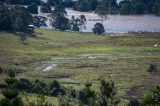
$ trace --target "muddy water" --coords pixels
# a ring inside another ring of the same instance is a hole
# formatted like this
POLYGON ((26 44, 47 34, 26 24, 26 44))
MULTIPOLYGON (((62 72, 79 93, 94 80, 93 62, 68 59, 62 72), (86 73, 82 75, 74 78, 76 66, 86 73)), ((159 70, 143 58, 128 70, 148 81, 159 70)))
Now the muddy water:
MULTIPOLYGON (((125 15, 127 16, 119 15, 108 15, 108 19, 104 21, 103 22, 104 27, 106 32, 111 33, 119 33, 136 32, 160 32, 160 17, 153 15, 125 15)), ((96 20, 101 20, 99 16, 93 12, 83 12, 75 11, 71 9, 68 8, 66 9, 67 13, 66 17, 71 18, 73 14, 73 16, 78 17, 80 15, 85 15, 87 20, 86 29, 82 29, 83 32, 92 32, 92 28, 93 28, 95 23, 100 22, 101 24, 101 21, 93 21, 96 20)), ((48 19, 47 24, 49 26, 45 28, 52 29, 51 25, 50 24, 50 18, 48 17, 48 19)), ((38 16, 39 15, 47 17, 48 15, 49 14, 44 13, 40 13, 40 11, 39 12, 38 16)), ((39 9, 40 10, 40 6, 39 9)))
MULTIPOLYGON (((116 15, 108 15, 108 19, 103 22, 104 27, 106 32, 118 33, 133 32, 160 32, 160 17, 152 15, 132 15, 128 16, 116 15)), ((97 14, 91 13, 80 12, 74 11, 70 9, 67 9, 68 15, 68 17, 71 17, 72 15, 77 16, 84 14, 86 16, 87 20, 86 29, 82 30, 85 32, 92 32, 92 29, 95 23, 100 22, 102 21, 91 21, 94 20, 100 20, 99 16, 97 14)))

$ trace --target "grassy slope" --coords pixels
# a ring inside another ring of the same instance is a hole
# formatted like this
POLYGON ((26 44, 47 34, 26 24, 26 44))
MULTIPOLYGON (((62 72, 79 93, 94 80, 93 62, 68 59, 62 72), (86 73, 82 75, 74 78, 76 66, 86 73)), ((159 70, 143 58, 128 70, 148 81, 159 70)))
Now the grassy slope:
MULTIPOLYGON (((112 74, 113 78, 116 82, 117 86, 120 88, 120 92, 122 95, 126 95, 126 91, 130 88, 134 89, 128 94, 132 93, 139 94, 139 90, 140 91, 147 89, 147 88, 160 82, 159 75, 152 75, 146 72, 148 65, 152 63, 158 66, 160 65, 160 47, 154 47, 153 44, 159 44, 160 40, 160 33, 144 34, 118 34, 115 36, 99 36, 83 34, 65 32, 61 32, 55 31, 38 29, 36 30, 37 38, 31 38, 27 39, 26 44, 22 44, 22 43, 18 41, 17 36, 3 32, 0 33, 0 67, 5 68, 3 69, 13 68, 17 70, 29 71, 34 70, 34 68, 42 64, 41 61, 54 57, 69 57, 75 56, 81 54, 108 54, 106 55, 97 56, 97 58, 104 61, 99 62, 91 61, 81 61, 77 64, 71 63, 73 64, 63 64, 54 69, 44 73, 40 71, 29 74, 20 74, 19 78, 20 77, 35 78, 40 78, 49 81, 54 79, 50 78, 49 80, 46 76, 48 77, 63 75, 67 75, 71 78, 66 80, 69 82, 78 82, 83 84, 87 81, 91 81, 95 82, 92 89, 97 89, 98 83, 97 85, 97 80, 101 77, 106 77, 106 78, 112 74), (109 62, 106 60, 113 60, 109 62), (150 55, 146 54, 150 52, 150 55)), ((62 82, 67 79, 58 79, 62 82)), ((78 89, 82 87, 81 85, 78 89)))

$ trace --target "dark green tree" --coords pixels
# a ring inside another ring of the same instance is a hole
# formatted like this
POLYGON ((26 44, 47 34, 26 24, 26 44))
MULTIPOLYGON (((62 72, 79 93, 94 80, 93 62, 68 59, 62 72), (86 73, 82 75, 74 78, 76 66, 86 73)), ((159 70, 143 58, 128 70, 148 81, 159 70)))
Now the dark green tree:
POLYGON ((93 10, 97 10, 96 9, 98 5, 98 0, 89 0, 89 1, 91 8, 89 9, 93 10))
POLYGON ((10 12, 7 6, 1 5, 0 6, 0 30, 3 30, 8 31, 12 30, 12 22, 10 12))
POLYGON ((47 0, 47 4, 51 5, 52 6, 56 6, 61 4, 62 2, 62 0, 47 0))
POLYGON ((32 15, 27 11, 28 10, 22 7, 16 6, 17 7, 13 7, 11 10, 11 16, 12 22, 12 26, 14 29, 14 31, 19 32, 30 33, 29 26, 29 25, 33 23, 32 15))
POLYGON ((123 15, 127 15, 132 14, 132 11, 131 4, 130 0, 123 0, 125 1, 121 1, 119 4, 119 13, 123 15))
POLYGON ((52 9, 51 11, 51 6, 45 3, 40 7, 40 12, 45 13, 51 13, 52 9))
POLYGON ((98 106, 117 106, 120 101, 119 100, 119 99, 116 94, 117 94, 117 90, 113 81, 112 80, 108 81, 105 81, 103 78, 100 82, 100 93, 99 93, 97 98, 98 104, 98 106))
POLYGON ((46 24, 47 18, 46 17, 40 16, 34 16, 33 19, 33 25, 38 28, 42 27, 46 27, 48 25, 46 24))
POLYGON ((70 21, 71 29, 73 31, 79 31, 83 29, 86 29, 86 26, 85 26, 87 22, 86 17, 83 15, 81 15, 77 18, 76 19, 73 15, 70 21))
POLYGON ((80 11, 84 12, 89 11, 91 10, 91 6, 89 1, 87 0, 78 0, 78 1, 74 7, 74 9, 80 11))
POLYGON ((18 96, 20 92, 15 88, 14 88, 13 84, 14 84, 16 80, 15 77, 15 72, 11 70, 8 72, 8 78, 5 79, 5 81, 7 84, 7 88, 3 89, 1 92, 4 97, 4 98, 0 100, 0 106, 24 106, 24 104, 21 98, 18 96))
POLYGON ((67 13, 64 6, 62 5, 57 5, 52 12, 51 17, 52 15, 53 20, 58 16, 65 16, 67 13))
POLYGON ((58 29, 62 31, 66 30, 70 30, 71 27, 70 26, 69 19, 63 16, 57 16, 55 20, 52 24, 52 26, 56 29, 58 29))
POLYGON ((96 9, 97 13, 99 10, 101 11, 105 11, 109 14, 117 14, 118 12, 118 7, 117 0, 101 0, 98 6, 99 7, 100 6, 101 7, 102 6, 104 8, 98 9, 96 9))
POLYGON ((94 26, 94 28, 92 30, 94 33, 99 35, 105 32, 105 30, 102 24, 100 23, 96 23, 94 26))
POLYGON ((101 18, 102 22, 108 18, 108 14, 107 9, 104 5, 98 5, 95 12, 97 14, 99 14, 97 15, 101 18))
POLYGON ((27 9, 30 13, 34 14, 38 14, 38 6, 36 4, 32 4, 28 6, 27 9))

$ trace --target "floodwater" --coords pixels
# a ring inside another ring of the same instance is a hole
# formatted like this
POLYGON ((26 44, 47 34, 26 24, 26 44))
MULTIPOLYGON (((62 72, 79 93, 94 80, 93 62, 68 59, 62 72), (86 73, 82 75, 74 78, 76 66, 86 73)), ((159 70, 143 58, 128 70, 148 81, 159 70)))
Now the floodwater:
MULTIPOLYGON (((107 20, 103 21, 103 24, 106 32, 109 33, 119 33, 136 32, 160 32, 160 17, 153 15, 120 15, 108 15, 108 16, 107 20)), ((75 11, 71 9, 68 8, 66 9, 67 13, 66 17, 71 18, 72 15, 76 17, 79 17, 81 15, 85 15, 86 19, 87 19, 86 28, 87 29, 83 29, 80 31, 87 32, 92 32, 92 29, 97 22, 102 23, 101 19, 98 15, 93 12, 83 12, 75 11)), ((48 27, 46 27, 50 29, 52 28, 49 21, 49 17, 47 23, 48 27)), ((39 13, 38 15, 45 16, 46 18, 48 14, 44 13, 39 13)))

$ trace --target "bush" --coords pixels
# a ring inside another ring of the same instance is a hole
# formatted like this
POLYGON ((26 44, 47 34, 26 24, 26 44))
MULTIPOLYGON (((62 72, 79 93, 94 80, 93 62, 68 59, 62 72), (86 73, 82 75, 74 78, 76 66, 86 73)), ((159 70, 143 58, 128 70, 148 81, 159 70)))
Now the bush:
POLYGON ((155 64, 150 64, 149 69, 147 71, 151 73, 155 73, 158 72, 157 67, 155 64))
POLYGON ((50 87, 50 93, 48 93, 52 96, 58 96, 59 94, 64 95, 66 92, 65 88, 60 86, 59 82, 58 82, 55 80, 54 80, 50 87))
POLYGON ((3 73, 4 70, 0 67, 0 73, 3 73))
POLYGON ((45 82, 41 81, 37 81, 33 86, 31 92, 34 93, 43 93, 47 94, 48 92, 47 88, 47 84, 45 82))
POLYGON ((94 33, 99 35, 105 32, 104 26, 100 23, 96 23, 94 26, 94 28, 92 30, 94 33))
POLYGON ((144 106, 159 106, 160 104, 160 85, 157 85, 156 87, 146 92, 143 97, 141 101, 141 105, 144 106))
POLYGON ((1 92, 5 98, 12 99, 16 97, 17 97, 17 96, 19 93, 19 91, 15 89, 3 89, 5 90, 1 90, 3 91, 1 92))
POLYGON ((136 99, 131 99, 129 102, 128 106, 140 106, 140 104, 138 100, 136 99))
POLYGON ((21 90, 25 90, 27 92, 31 92, 32 86, 32 84, 28 79, 22 78, 21 79, 17 81, 14 83, 14 87, 21 90))
POLYGON ((5 98, 1 99, 0 104, 0 106, 24 106, 22 99, 19 97, 18 98, 19 91, 15 89, 5 89, 1 91, 3 92, 2 93, 5 98))

